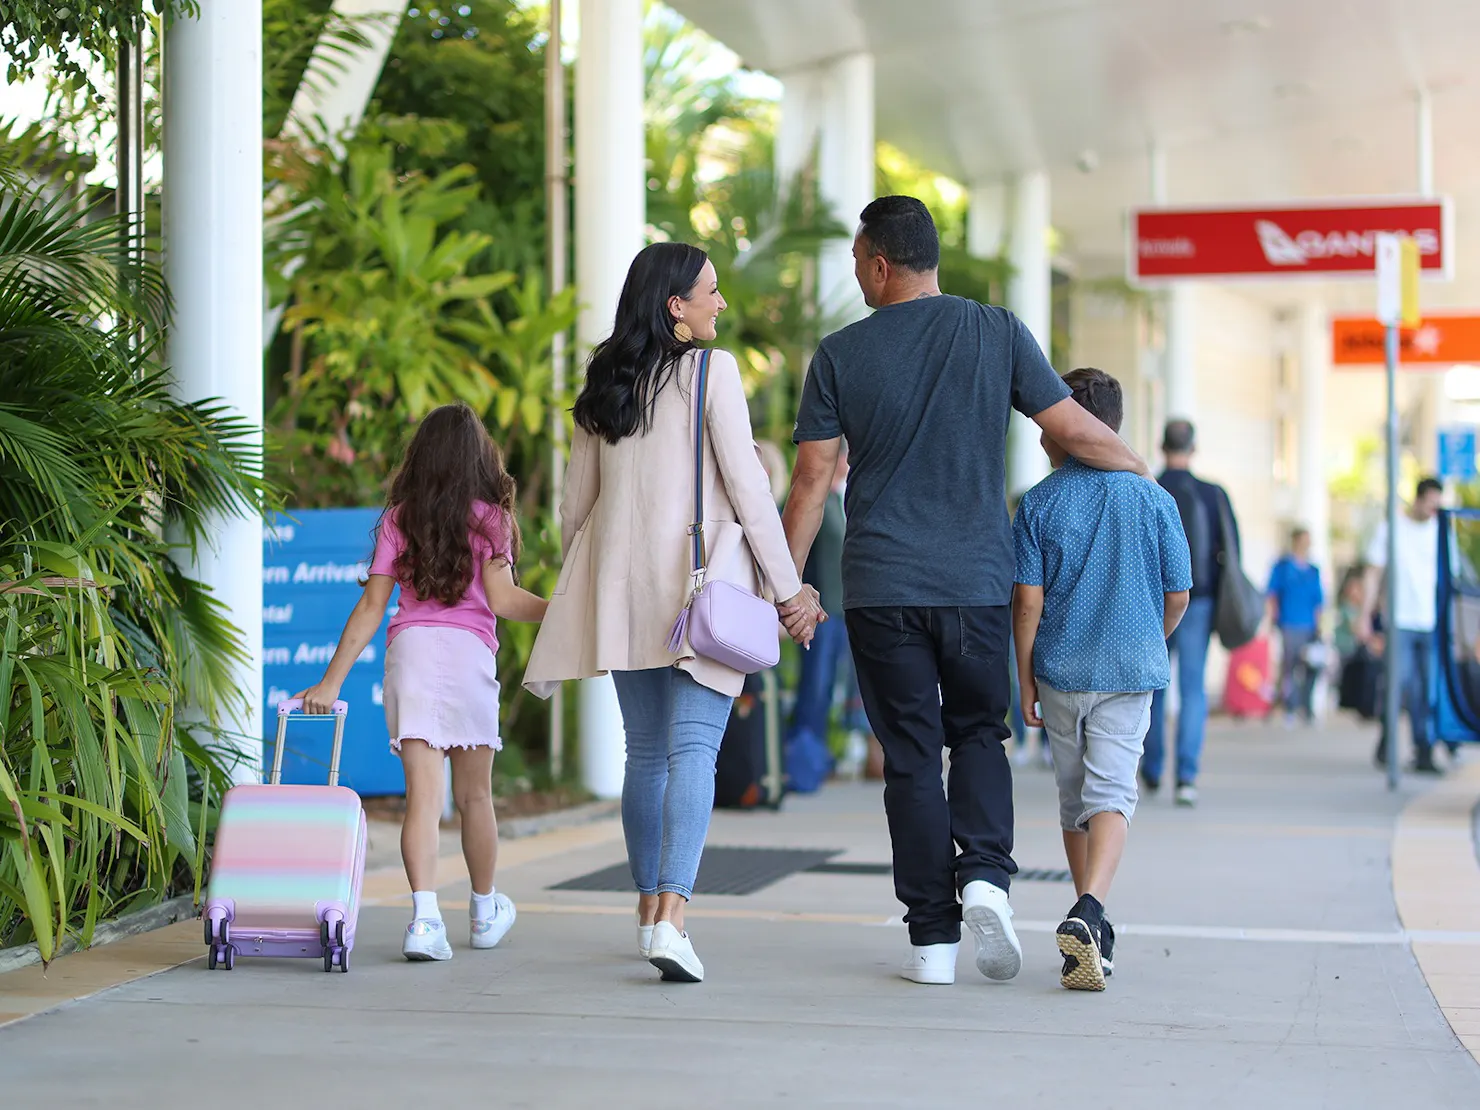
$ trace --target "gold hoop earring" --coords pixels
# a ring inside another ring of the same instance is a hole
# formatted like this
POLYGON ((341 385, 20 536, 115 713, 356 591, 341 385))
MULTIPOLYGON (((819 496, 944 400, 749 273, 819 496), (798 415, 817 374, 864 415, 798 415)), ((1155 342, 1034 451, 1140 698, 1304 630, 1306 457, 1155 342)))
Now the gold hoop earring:
POLYGON ((690 343, 693 339, 693 333, 691 329, 684 321, 680 319, 675 324, 673 330, 675 338, 681 343, 690 343))

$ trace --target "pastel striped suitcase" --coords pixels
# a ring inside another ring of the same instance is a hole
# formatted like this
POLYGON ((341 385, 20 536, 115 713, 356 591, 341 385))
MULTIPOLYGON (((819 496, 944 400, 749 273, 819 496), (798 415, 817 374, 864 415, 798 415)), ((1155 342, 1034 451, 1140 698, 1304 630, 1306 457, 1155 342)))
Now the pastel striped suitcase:
POLYGON ((217 831, 208 894, 203 911, 209 968, 233 969, 237 956, 322 958, 324 971, 348 972, 358 916, 366 852, 366 819, 358 794, 337 784, 347 703, 336 701, 332 715, 300 715, 298 720, 335 722, 328 786, 281 784, 281 769, 287 724, 302 700, 289 698, 279 705, 273 764, 268 785, 236 785, 225 795, 217 831))

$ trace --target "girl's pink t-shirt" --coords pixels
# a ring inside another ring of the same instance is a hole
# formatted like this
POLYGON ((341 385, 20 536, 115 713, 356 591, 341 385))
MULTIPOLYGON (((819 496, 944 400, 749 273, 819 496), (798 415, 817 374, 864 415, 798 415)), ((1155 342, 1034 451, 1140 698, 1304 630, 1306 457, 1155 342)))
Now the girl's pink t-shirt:
MULTIPOLYGON (((490 609, 483 583, 482 570, 488 561, 508 558, 510 547, 510 531, 503 509, 476 500, 473 507, 474 520, 470 524, 469 538, 474 558, 474 572, 466 592, 455 605, 449 606, 435 598, 419 599, 407 583, 402 581, 398 612, 391 618, 387 635, 388 645, 402 629, 415 626, 429 626, 459 628, 473 633, 496 654, 498 649, 495 614, 490 609)), ((396 578, 395 561, 405 546, 405 539, 398 526, 399 509, 394 509, 382 518, 369 573, 396 578)))

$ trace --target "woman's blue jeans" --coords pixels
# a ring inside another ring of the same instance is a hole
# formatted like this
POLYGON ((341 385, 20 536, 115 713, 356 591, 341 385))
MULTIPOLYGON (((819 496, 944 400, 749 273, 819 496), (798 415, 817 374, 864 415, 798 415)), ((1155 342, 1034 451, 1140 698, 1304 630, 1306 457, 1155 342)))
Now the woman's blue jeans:
POLYGON ((623 826, 633 880, 640 894, 675 893, 690 899, 712 813, 716 759, 734 699, 699 685, 689 674, 672 667, 612 674, 624 721, 627 748, 622 803, 623 826))

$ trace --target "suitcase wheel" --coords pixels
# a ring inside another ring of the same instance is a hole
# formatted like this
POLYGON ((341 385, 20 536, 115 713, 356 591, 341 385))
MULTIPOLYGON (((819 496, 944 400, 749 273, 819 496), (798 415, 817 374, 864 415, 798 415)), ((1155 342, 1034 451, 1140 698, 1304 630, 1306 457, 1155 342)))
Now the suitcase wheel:
POLYGON ((339 965, 342 973, 347 973, 349 969, 349 949, 341 947, 339 950, 339 965))
POLYGON ((326 974, 332 972, 334 965, 334 948, 326 946, 323 955, 323 969, 326 974))
POLYGON ((218 963, 218 950, 213 943, 208 950, 207 961, 209 970, 216 970, 218 963))
POLYGON ((234 967, 234 961, 235 951, 234 946, 228 944, 224 948, 224 961, 223 966, 226 971, 231 971, 234 967))

